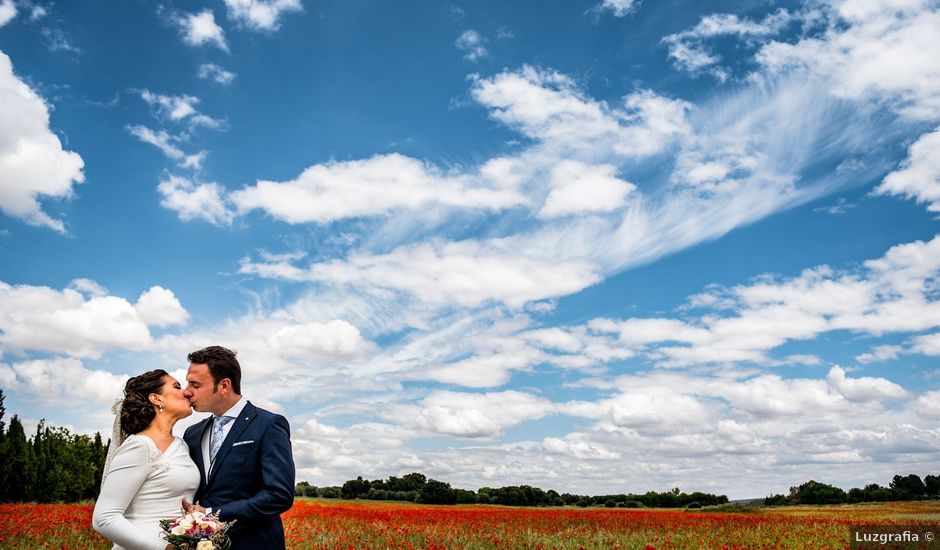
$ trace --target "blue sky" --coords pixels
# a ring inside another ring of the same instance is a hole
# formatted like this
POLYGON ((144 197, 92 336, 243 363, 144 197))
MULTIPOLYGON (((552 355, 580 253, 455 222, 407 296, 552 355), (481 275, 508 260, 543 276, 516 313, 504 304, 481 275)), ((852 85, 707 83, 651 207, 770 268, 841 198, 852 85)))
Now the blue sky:
POLYGON ((238 0, 85 4, 0 0, 0 381, 8 408, 32 426, 41 419, 82 432, 107 431, 111 404, 128 376, 157 367, 183 377, 187 352, 214 343, 239 350, 248 398, 291 419, 298 478, 319 485, 419 471, 465 488, 524 483, 580 493, 685 488, 749 498, 782 491, 811 477, 848 487, 939 469, 940 243, 940 64, 940 11, 935 1, 681 2, 384 3, 238 0))

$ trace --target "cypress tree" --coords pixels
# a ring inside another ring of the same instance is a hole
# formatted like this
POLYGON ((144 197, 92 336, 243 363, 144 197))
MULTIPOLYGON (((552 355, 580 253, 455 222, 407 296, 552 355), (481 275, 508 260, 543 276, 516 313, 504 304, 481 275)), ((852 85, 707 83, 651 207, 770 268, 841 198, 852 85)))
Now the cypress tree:
POLYGON ((11 419, 7 439, 9 461, 8 494, 8 501, 21 502, 30 500, 34 494, 35 474, 35 461, 33 449, 26 437, 23 426, 16 414, 11 419))
POLYGON ((10 459, 8 449, 5 425, 3 420, 5 413, 3 389, 0 389, 0 502, 8 502, 8 486, 10 459))

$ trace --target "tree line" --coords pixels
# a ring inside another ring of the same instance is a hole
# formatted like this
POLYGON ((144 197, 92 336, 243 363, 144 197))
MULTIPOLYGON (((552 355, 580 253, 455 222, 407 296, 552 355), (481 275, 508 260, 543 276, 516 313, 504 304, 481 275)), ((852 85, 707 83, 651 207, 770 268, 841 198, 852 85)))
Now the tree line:
POLYGON ((797 504, 829 504, 898 501, 904 501, 940 498, 940 475, 926 475, 923 479, 916 473, 906 475, 894 475, 887 488, 875 483, 869 484, 862 488, 853 488, 846 492, 841 488, 812 480, 791 488, 789 495, 778 494, 765 497, 764 504, 770 506, 797 504))
POLYGON ((41 420, 33 437, 27 437, 23 425, 17 415, 13 415, 7 428, 4 421, 5 410, 3 392, 0 388, 0 502, 71 502, 97 498, 107 452, 107 442, 102 442, 100 434, 93 436, 71 434, 67 429, 48 426, 41 420))
POLYGON ((685 493, 676 488, 670 491, 660 493, 652 491, 642 494, 579 495, 570 493, 560 493, 551 489, 547 490, 527 485, 496 487, 483 487, 475 491, 453 487, 448 483, 428 478, 422 473, 411 473, 400 477, 392 476, 387 479, 370 480, 359 477, 347 481, 341 486, 316 487, 303 480, 296 487, 296 495, 301 496, 331 498, 403 501, 430 504, 494 504, 512 506, 563 506, 648 507, 663 508, 686 507, 694 508, 729 503, 726 495, 715 495, 701 492, 685 493))

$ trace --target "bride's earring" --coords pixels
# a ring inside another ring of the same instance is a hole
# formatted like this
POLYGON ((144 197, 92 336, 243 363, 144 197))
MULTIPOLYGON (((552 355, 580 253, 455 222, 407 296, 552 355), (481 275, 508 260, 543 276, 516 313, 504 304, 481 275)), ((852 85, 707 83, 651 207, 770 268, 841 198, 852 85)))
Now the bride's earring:
POLYGON ((158 407, 160 412, 162 413, 164 410, 164 406, 161 402, 158 407))

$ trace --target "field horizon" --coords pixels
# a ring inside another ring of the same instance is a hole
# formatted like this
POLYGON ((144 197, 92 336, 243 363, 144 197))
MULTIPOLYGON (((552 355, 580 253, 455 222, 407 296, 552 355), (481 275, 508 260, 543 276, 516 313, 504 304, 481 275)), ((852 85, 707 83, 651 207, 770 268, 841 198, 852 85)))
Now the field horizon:
MULTIPOLYGON (((879 503, 761 507, 738 512, 700 510, 555 507, 517 507, 483 504, 445 506, 409 503, 299 497, 292 509, 283 515, 289 550, 366 548, 483 549, 608 549, 612 548, 654 550, 682 548, 846 548, 849 544, 849 529, 853 526, 887 525, 920 527, 940 525, 940 500, 879 503)), ((90 529, 92 504, 0 504, 0 549, 16 550, 41 547, 107 549, 111 545, 90 529)))

